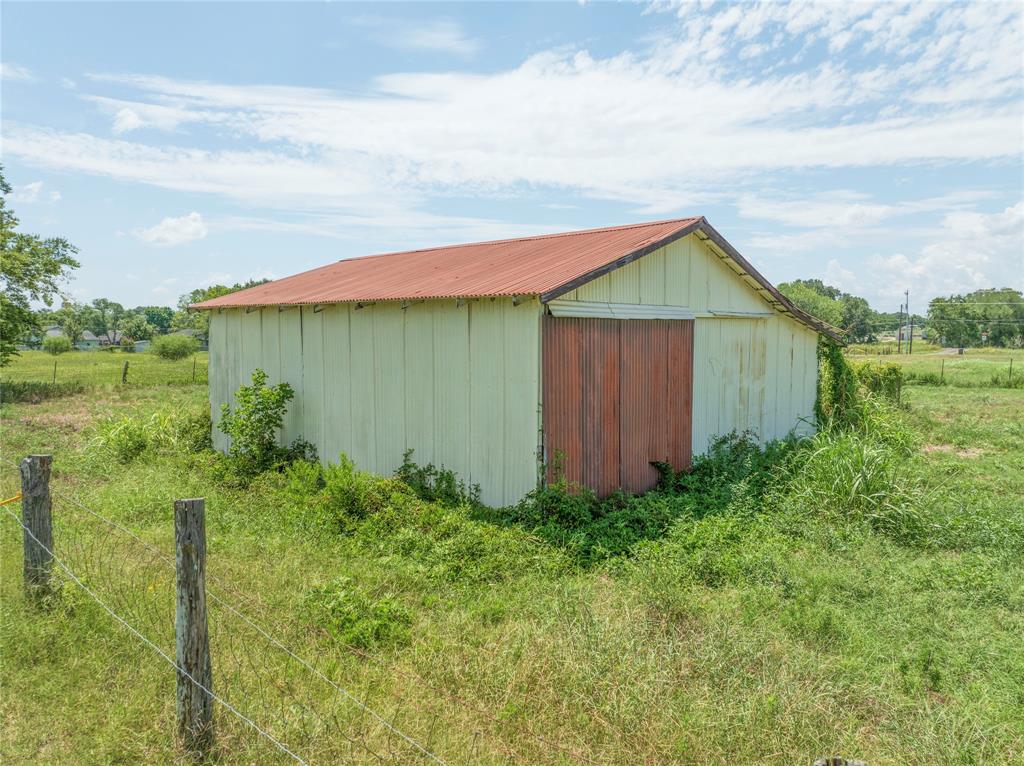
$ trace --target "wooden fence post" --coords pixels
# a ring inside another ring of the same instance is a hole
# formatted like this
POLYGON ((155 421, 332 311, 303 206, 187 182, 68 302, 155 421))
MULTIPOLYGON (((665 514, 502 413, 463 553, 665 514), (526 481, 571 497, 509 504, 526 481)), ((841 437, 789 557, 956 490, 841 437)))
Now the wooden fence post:
POLYGON ((24 585, 26 594, 30 599, 39 600, 50 593, 53 543, 51 500, 49 488, 52 460, 51 455, 30 455, 22 460, 20 467, 22 490, 22 509, 24 564, 24 585))
POLYGON ((205 507, 204 498, 176 500, 174 504, 174 514, 176 553, 176 635, 177 687, 176 704, 178 733, 186 749, 203 758, 211 752, 214 740, 212 682, 212 672, 207 619, 205 585, 205 507))
POLYGON ((128 373, 129 367, 129 362, 126 360, 124 363, 122 372, 121 381, 122 385, 127 384, 128 373))
POLYGON ((55 359, 54 364, 52 382, 55 383, 56 381, 57 366, 57 362, 55 359))

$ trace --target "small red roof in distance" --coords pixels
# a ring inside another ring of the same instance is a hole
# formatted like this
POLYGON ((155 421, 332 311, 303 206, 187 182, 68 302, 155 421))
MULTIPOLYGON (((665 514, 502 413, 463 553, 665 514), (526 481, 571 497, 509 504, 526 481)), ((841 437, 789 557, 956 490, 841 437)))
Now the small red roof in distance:
POLYGON ((548 235, 433 248, 348 259, 194 305, 198 309, 371 301, 545 294, 631 254, 666 240, 704 220, 698 217, 548 235))

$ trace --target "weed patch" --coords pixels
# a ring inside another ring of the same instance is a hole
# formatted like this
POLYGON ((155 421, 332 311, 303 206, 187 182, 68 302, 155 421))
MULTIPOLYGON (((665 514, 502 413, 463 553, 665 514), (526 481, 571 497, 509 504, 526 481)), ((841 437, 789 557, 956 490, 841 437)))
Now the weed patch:
POLYGON ((82 382, 61 382, 57 383, 34 381, 15 381, 5 380, 0 383, 0 402, 7 403, 26 403, 37 404, 46 400, 73 396, 85 392, 88 387, 82 382))
POLYGON ((339 577, 328 584, 311 590, 304 600, 303 611, 309 621, 328 632, 337 640, 346 646, 368 650, 384 646, 404 645, 410 642, 413 620, 411 611, 393 596, 374 598, 347 577, 339 577))

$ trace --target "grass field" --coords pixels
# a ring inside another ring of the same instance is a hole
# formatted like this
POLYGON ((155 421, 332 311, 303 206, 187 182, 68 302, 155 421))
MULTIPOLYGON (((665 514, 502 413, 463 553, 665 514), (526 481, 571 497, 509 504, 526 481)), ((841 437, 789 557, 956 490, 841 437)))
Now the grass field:
POLYGON ((0 369, 0 381, 23 382, 76 382, 91 386, 121 386, 124 362, 129 362, 128 385, 187 384, 193 382, 193 366, 196 383, 207 383, 208 352, 200 352, 183 360, 167 361, 149 352, 125 353, 118 351, 77 351, 54 356, 41 351, 23 351, 6 367, 0 369))
POLYGON ((966 349, 961 356, 954 350, 933 349, 919 352, 916 346, 913 355, 879 354, 874 352, 878 350, 871 346, 856 346, 850 348, 847 354, 851 361, 876 361, 884 363, 897 363, 904 369, 909 384, 940 385, 964 387, 1024 387, 1024 349, 1002 349, 996 348, 966 349))
MULTIPOLYGON (((420 504, 396 482, 356 479, 342 487, 360 493, 355 515, 323 517, 324 497, 301 471, 261 476, 248 486, 227 480, 209 453, 190 454, 155 441, 142 454, 122 463, 105 440, 114 417, 130 416, 148 425, 206 408, 204 387, 119 388, 32 405, 3 405, 3 497, 18 488, 9 462, 33 451, 56 455, 55 539, 93 588, 163 646, 173 648, 172 569, 64 498, 72 497, 119 522, 162 551, 171 552, 173 498, 206 496, 211 591, 242 607, 302 655, 449 763, 806 764, 821 755, 842 754, 878 764, 1003 764, 1024 759, 1024 390, 915 386, 904 389, 905 411, 890 413, 873 434, 829 436, 803 448, 799 472, 775 475, 760 501, 749 503, 750 475, 728 485, 732 500, 712 512, 695 505, 660 537, 638 545, 627 555, 591 561, 477 510, 420 504), (346 632, 323 628, 316 615, 330 613, 346 632)), ((68 583, 49 613, 28 607, 21 594, 21 530, 6 518, 0 527, 1 713, 0 760, 6 763, 170 763, 181 756, 174 744, 174 676, 171 668, 68 583)), ((211 615, 215 689, 314 763, 427 763, 424 756, 286 657, 216 602, 211 615)), ((234 765, 288 760, 222 708, 218 711, 220 762, 234 765)))

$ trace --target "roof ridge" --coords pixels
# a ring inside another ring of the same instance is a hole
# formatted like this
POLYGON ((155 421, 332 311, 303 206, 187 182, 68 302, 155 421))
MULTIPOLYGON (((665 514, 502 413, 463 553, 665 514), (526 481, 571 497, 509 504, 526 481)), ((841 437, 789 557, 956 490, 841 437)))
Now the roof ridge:
POLYGON ((395 251, 345 258, 333 263, 403 255, 407 255, 459 248, 505 244, 514 242, 531 241, 592 234, 601 232, 622 231, 639 228, 659 226, 671 223, 686 225, 701 219, 702 215, 683 218, 662 220, 589 229, 567 231, 521 237, 513 237, 448 245, 444 245, 401 251, 395 251))

